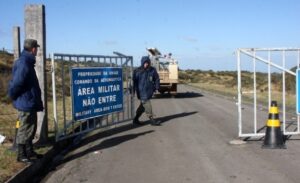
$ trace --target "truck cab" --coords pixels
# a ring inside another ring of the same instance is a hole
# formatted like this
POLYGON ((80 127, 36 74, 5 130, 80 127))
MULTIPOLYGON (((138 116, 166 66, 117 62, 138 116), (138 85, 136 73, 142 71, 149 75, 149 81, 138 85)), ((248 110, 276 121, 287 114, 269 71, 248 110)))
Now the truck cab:
POLYGON ((168 54, 163 56, 157 48, 147 48, 148 53, 151 60, 151 63, 153 67, 155 67, 159 75, 160 79, 160 87, 159 91, 162 95, 166 92, 170 94, 175 95, 177 94, 178 74, 178 61, 173 58, 171 53, 168 54))

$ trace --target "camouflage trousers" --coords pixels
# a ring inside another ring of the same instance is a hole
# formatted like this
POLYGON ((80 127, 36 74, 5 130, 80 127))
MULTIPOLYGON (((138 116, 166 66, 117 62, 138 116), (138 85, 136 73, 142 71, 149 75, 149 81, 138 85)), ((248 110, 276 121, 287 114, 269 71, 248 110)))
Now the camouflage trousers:
POLYGON ((16 143, 19 144, 24 144, 31 143, 35 135, 37 128, 37 112, 27 112, 19 111, 19 119, 20 125, 17 132, 16 143))
POLYGON ((146 114, 149 118, 153 116, 152 110, 152 106, 150 100, 141 100, 140 104, 136 111, 136 116, 134 116, 138 119, 145 111, 146 114))

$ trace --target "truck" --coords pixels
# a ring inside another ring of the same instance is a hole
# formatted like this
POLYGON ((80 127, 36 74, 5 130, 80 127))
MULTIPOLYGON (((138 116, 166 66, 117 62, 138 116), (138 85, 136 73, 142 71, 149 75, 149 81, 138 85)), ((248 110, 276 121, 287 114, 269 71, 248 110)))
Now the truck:
POLYGON ((172 58, 172 54, 170 53, 166 55, 162 55, 158 49, 156 48, 147 48, 148 54, 150 58, 152 66, 155 67, 158 72, 160 79, 160 87, 159 91, 162 95, 166 92, 169 94, 175 95, 177 94, 178 74, 178 62, 176 59, 172 58))

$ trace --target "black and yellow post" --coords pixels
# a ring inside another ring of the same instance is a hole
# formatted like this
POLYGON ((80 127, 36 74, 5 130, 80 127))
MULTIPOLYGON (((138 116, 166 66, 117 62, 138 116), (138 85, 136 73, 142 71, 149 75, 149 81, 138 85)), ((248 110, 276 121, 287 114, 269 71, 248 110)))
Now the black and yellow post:
POLYGON ((16 139, 19 126, 20 128, 20 124, 19 120, 16 121, 15 132, 15 136, 12 147, 11 146, 10 150, 15 151, 17 150, 17 146, 16 139))
POLYGON ((279 118, 279 112, 276 101, 272 101, 271 104, 271 108, 270 106, 267 124, 266 134, 265 135, 264 142, 262 146, 262 148, 275 149, 285 149, 286 147, 285 143, 284 142, 284 137, 281 130, 281 124, 279 118))

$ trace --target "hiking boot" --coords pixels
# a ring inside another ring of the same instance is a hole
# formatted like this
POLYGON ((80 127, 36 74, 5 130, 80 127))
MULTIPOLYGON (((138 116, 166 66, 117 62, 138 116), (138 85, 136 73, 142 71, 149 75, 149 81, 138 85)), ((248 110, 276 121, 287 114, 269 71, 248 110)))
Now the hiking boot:
POLYGON ((152 117, 150 117, 150 121, 152 126, 160 126, 161 122, 162 121, 156 120, 152 117))
POLYGON ((25 146, 24 144, 18 144, 18 153, 17 160, 18 162, 27 163, 31 163, 32 161, 31 162, 30 158, 27 157, 25 146))

